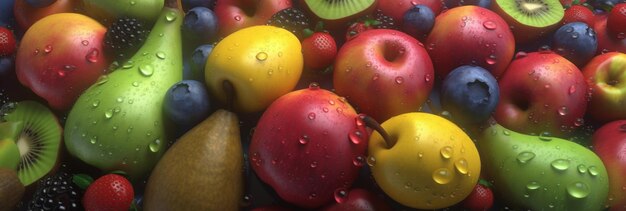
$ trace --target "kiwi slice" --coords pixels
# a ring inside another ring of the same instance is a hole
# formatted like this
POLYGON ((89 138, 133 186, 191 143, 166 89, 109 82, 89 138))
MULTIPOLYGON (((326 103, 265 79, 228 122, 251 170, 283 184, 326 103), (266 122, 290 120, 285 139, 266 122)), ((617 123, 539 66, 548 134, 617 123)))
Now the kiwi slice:
POLYGON ((564 9, 559 0, 495 0, 497 4, 504 12, 521 24, 533 27, 541 28, 553 25, 561 21, 564 16, 564 9))
POLYGON ((376 4, 376 0, 304 0, 305 3, 312 12, 318 17, 322 19, 329 20, 336 20, 346 18, 364 11, 368 9, 376 4))
POLYGON ((0 117, 2 121, 13 122, 23 122, 23 126, 16 141, 19 150, 20 158, 17 168, 18 177, 23 184, 27 186, 38 180, 50 172, 57 163, 61 142, 62 129, 55 115, 46 106, 34 101, 23 101, 16 103, 5 103, 0 110, 0 117))

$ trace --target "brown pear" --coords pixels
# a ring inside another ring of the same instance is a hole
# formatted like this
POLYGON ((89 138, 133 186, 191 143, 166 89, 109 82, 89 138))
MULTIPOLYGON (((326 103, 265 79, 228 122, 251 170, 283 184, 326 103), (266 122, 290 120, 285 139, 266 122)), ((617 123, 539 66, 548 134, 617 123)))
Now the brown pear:
POLYGON ((14 210, 15 206, 21 199, 25 191, 25 187, 20 181, 15 170, 12 169, 0 168, 0 211, 9 210, 14 210))
POLYGON ((243 153, 237 115, 225 110, 218 110, 205 120, 186 133, 168 149, 153 170, 148 181, 144 197, 144 210, 239 210, 239 205, 243 195, 243 153))

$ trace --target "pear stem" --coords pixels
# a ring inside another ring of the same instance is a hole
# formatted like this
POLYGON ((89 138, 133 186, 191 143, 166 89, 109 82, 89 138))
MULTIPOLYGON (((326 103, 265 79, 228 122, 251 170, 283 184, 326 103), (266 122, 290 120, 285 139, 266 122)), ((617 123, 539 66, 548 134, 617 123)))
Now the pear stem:
POLYGON ((222 86, 223 89, 226 95, 226 106, 228 110, 233 110, 234 106, 234 102, 236 94, 235 88, 234 87, 232 83, 228 80, 224 80, 222 86))
POLYGON ((373 129, 381 135, 386 144, 388 148, 392 148, 395 144, 396 140, 391 138, 383 127, 373 118, 369 116, 365 115, 359 115, 359 119, 360 117, 368 128, 369 127, 373 129))
POLYGON ((165 0, 165 2, 164 6, 170 8, 178 9, 182 11, 182 4, 180 0, 165 0))

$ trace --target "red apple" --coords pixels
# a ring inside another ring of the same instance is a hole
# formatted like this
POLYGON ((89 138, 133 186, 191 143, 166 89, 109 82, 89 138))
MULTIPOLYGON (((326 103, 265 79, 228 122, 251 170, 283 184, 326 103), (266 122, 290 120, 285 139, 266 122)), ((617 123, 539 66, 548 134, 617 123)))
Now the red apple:
POLYGON ((624 175, 626 175, 626 156, 624 156, 626 149, 626 120, 617 120, 604 125, 594 132, 592 140, 593 149, 603 162, 606 167, 610 184, 608 205, 611 206, 610 210, 626 210, 626 180, 624 180, 624 175))
POLYGON ((587 85, 581 72, 575 65, 559 55, 550 51, 527 53, 518 53, 517 59, 513 60, 502 77, 499 81, 500 99, 494 114, 496 121, 505 127, 521 133, 538 135, 546 132, 559 137, 563 137, 576 127, 582 125, 582 119, 587 107, 587 85))
POLYGON ((265 111, 258 122, 252 137, 249 153, 251 166, 260 179, 271 186, 281 198, 290 203, 306 208, 316 208, 327 204, 333 200, 335 191, 342 188, 349 188, 357 177, 359 169, 364 165, 369 134, 360 118, 352 107, 344 99, 329 91, 320 88, 315 84, 308 88, 294 91, 282 96, 273 102, 265 111))
POLYGON ((335 203, 328 206, 323 209, 325 211, 346 211, 350 210, 369 211, 385 211, 392 210, 391 208, 384 199, 365 189, 356 188, 351 190, 340 189, 335 192, 335 203))
POLYGON ((109 63, 103 52, 103 41, 106 30, 100 23, 87 16, 75 13, 60 13, 47 16, 30 27, 23 37, 16 56, 16 73, 20 82, 25 86, 30 88, 33 92, 47 100, 51 107, 58 110, 68 110, 81 93, 90 86, 104 73, 109 63))
POLYGON ((218 0, 214 9, 214 11, 218 20, 218 34, 220 37, 224 37, 238 30, 249 26, 266 24, 273 14, 281 10, 288 8, 292 6, 292 0, 218 0))
POLYGON ((392 18, 401 26, 403 21, 404 14, 412 7, 416 5, 421 4, 427 6, 432 10, 435 15, 439 14, 442 10, 444 5, 443 6, 443 1, 437 0, 379 0, 378 7, 382 13, 392 18))
POLYGON ((504 71, 513 57, 515 49, 515 41, 507 23, 499 16, 495 13, 487 9, 480 7, 471 5, 457 7, 447 10, 436 17, 435 24, 426 41, 426 47, 434 65, 437 78, 442 80, 451 71, 455 68, 464 65, 477 65, 482 67, 491 72, 494 77, 498 78, 504 71))
POLYGON ((399 114, 419 110, 420 106, 425 102, 433 85, 434 75, 433 66, 427 53, 418 40, 400 31, 387 29, 374 29, 362 32, 357 36, 344 44, 338 52, 334 67, 333 84, 337 93, 345 97, 357 107, 359 111, 373 117, 378 121, 382 122, 391 117, 399 114))
POLYGON ((21 30, 26 31, 30 27, 37 21, 49 15, 57 13, 72 12, 77 12, 77 6, 83 1, 79 0, 56 0, 55 2, 48 6, 40 8, 29 6, 31 5, 25 1, 27 0, 15 0, 14 8, 13 10, 16 21, 18 25, 21 30))
POLYGON ((589 103, 588 113, 592 118, 600 123, 621 119, 626 119, 626 54, 617 52, 611 52, 595 56, 583 69, 583 74, 590 88, 592 97, 589 103))
POLYGON ((597 54, 605 53, 615 51, 623 53, 626 53, 626 38, 618 39, 621 37, 614 36, 608 31, 607 26, 607 15, 596 15, 595 23, 593 28, 596 33, 597 38, 598 42, 597 54))

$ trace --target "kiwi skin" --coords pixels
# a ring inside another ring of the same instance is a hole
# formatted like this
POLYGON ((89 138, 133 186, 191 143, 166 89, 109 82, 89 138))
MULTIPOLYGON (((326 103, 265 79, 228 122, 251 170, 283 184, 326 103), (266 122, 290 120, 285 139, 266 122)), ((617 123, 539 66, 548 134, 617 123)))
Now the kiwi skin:
POLYGON ((17 204, 19 203, 23 196, 25 191, 25 187, 20 181, 15 170, 3 168, 0 168, 0 210, 14 210, 17 204))
MULTIPOLYGON (((497 0, 492 0, 491 7, 490 9, 495 12, 499 15, 508 23, 515 38, 516 44, 521 45, 531 44, 534 42, 540 41, 549 36, 553 34, 558 28, 562 20, 555 21, 555 23, 544 27, 535 27, 523 24, 518 21, 506 13, 503 8, 499 5, 497 0)), ((552 8, 555 9, 563 9, 562 7, 560 8, 552 8)), ((553 1, 551 0, 541 0, 544 1, 553 1)))
MULTIPOLYGON (((341 30, 347 28, 351 22, 353 22, 359 18, 368 15, 372 15, 377 7, 379 2, 380 1, 376 0, 371 6, 366 9, 362 11, 346 17, 340 19, 332 20, 327 20, 319 18, 312 10, 304 0, 294 0, 294 5, 299 5, 300 7, 312 20, 313 25, 318 22, 323 22, 325 30, 334 31, 341 30)), ((319 0, 324 1, 326 0, 319 0)), ((344 1, 350 1, 346 0, 344 1)))

